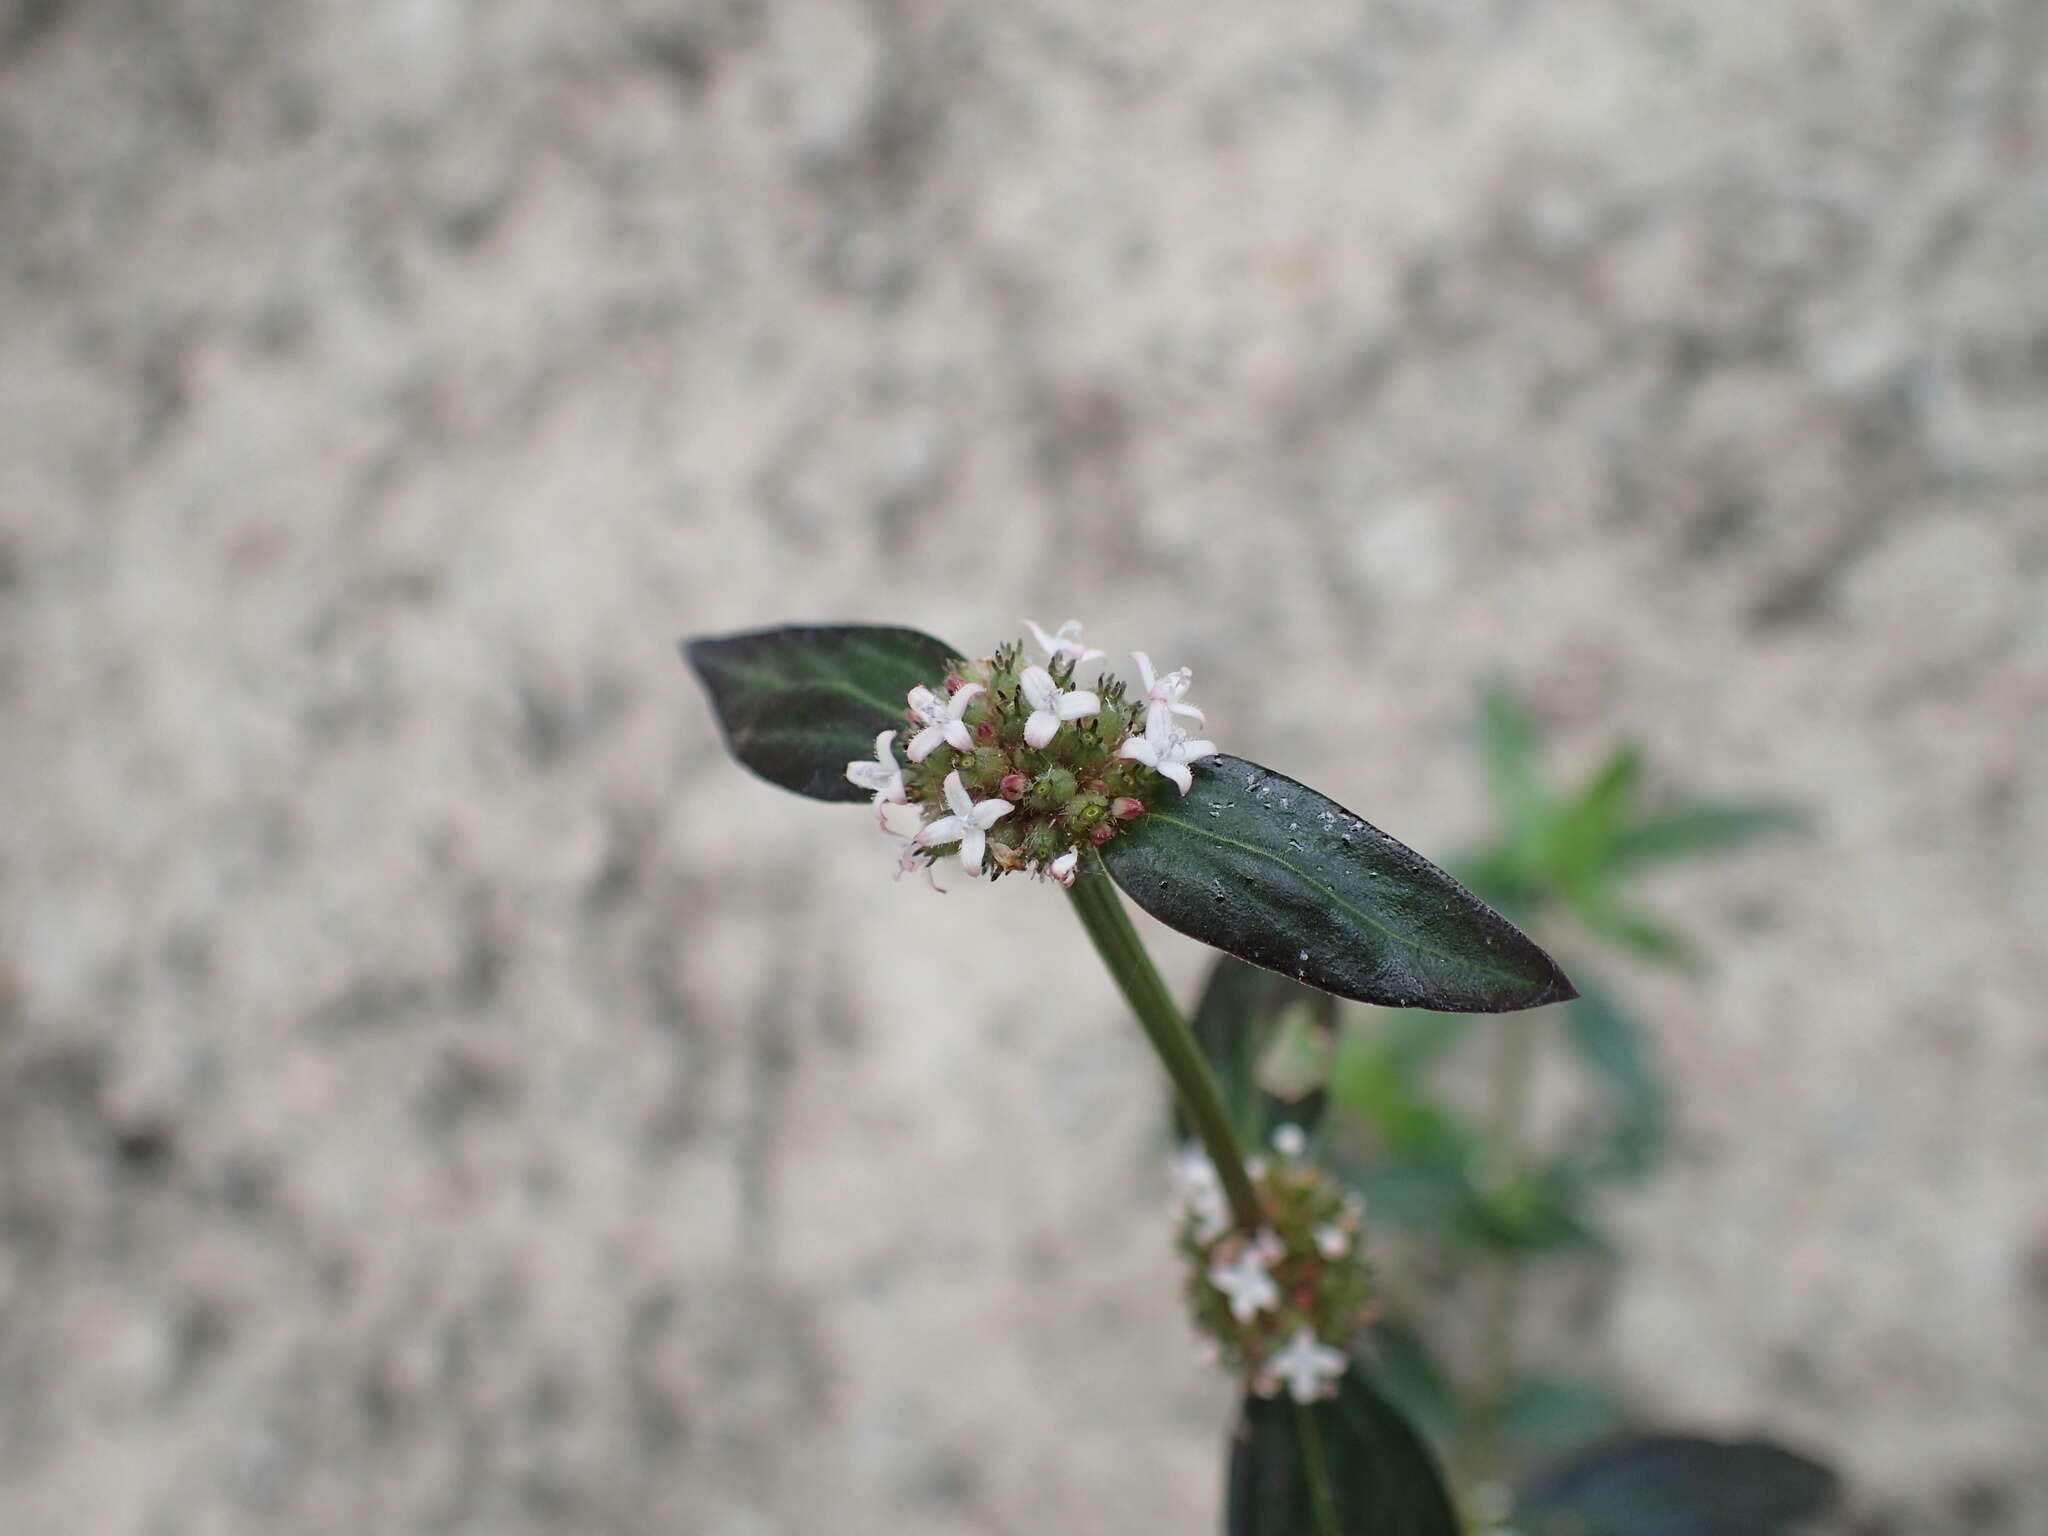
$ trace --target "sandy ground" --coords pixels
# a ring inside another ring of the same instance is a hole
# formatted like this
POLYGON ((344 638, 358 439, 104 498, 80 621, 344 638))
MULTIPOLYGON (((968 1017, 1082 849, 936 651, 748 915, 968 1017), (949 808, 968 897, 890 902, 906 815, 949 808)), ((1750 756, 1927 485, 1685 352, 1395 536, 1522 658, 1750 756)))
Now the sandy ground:
MULTIPOLYGON (((899 886, 865 817, 780 796, 727 764, 673 638, 800 617, 893 619, 981 648, 1027 614, 1195 668, 1220 742, 1318 785, 1426 851, 1453 852, 1485 822, 1468 732, 1474 682, 1498 671, 1528 692, 1572 767, 1628 731, 1683 788, 1779 794, 1820 809, 1816 836, 1663 882, 1656 898, 1722 958, 1705 979, 1629 978, 1685 1097, 1675 1163, 1617 1213, 1632 1256, 1572 1353, 1666 1421, 1788 1435, 1848 1468, 1864 1533, 2040 1532, 2048 1513, 2048 9, 2035 0, 1129 4, 10 0, 0 22, 0 1529, 17 1534, 1134 1532, 1213 1529, 1229 1388, 1197 1367, 1173 1303, 1153 1068, 1051 892, 899 886)), ((1161 963, 1185 988, 1202 956, 1162 935, 1161 963)))

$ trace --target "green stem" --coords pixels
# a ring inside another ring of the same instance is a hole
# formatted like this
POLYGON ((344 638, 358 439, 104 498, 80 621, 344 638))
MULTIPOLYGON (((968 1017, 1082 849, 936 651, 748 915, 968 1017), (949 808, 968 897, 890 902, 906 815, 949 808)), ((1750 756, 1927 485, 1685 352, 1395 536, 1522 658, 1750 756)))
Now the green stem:
POLYGON ((1205 1058, 1145 950, 1099 855, 1091 849, 1085 853, 1069 896, 1094 945, 1139 1020, 1172 1081, 1190 1124, 1195 1128, 1217 1170, 1237 1224, 1248 1230, 1263 1222, 1260 1204, 1245 1168, 1227 1110, 1205 1058))

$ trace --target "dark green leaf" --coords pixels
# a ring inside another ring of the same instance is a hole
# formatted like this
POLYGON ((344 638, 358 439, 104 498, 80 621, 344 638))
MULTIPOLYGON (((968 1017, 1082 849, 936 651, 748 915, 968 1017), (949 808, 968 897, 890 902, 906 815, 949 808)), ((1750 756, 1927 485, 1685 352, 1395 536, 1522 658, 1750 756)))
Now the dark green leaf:
POLYGON ((859 625, 787 627, 684 641, 682 652, 708 691, 733 755, 745 766, 774 783, 816 799, 857 803, 870 797, 844 777, 849 761, 874 759, 876 735, 905 724, 906 694, 919 683, 939 689, 956 651, 934 638, 910 629, 859 625))
MULTIPOLYGON (((1319 1091, 1291 1102, 1264 1090, 1259 1083, 1259 1065, 1285 1013, 1306 1004, 1317 1024, 1326 1031, 1334 1028, 1335 1002, 1328 995, 1225 954, 1218 956, 1190 1025, 1215 1074, 1242 1144, 1259 1147, 1280 1123, 1291 1122, 1311 1132, 1323 1114, 1325 1095, 1319 1091)), ((1176 1104, 1176 1132, 1183 1140, 1194 1133, 1176 1104)))
POLYGON ((1433 1356, 1424 1340, 1412 1327, 1397 1319, 1384 1319, 1372 1326, 1365 1367, 1382 1394, 1439 1448, 1450 1444, 1458 1433, 1463 1416, 1456 1389, 1433 1356))
POLYGON ((1193 790, 1159 804, 1101 850, 1108 871, 1137 904, 1170 927, 1252 962, 1342 997, 1393 1006, 1469 1012, 1504 1012, 1568 999, 1577 994, 1553 961, 1526 936, 1437 867, 1316 791, 1252 763, 1225 754, 1197 763, 1193 790))
POLYGON ((1664 1092, 1652 1069, 1637 1026, 1598 989, 1588 989, 1565 1009, 1569 1038, 1585 1060, 1608 1079, 1621 1098, 1620 1112, 1611 1141, 1612 1166, 1607 1171, 1628 1174, 1640 1173, 1654 1157, 1663 1133, 1664 1092))
POLYGON ((1750 804, 1704 805, 1651 818, 1620 834, 1610 854, 1614 867, 1653 863, 1731 848, 1764 835, 1803 830, 1808 820, 1798 809, 1778 804, 1750 804))
POLYGON ((1226 1532, 1231 1536, 1457 1536, 1460 1527, 1435 1459, 1413 1429, 1355 1367, 1343 1376, 1337 1399, 1303 1406, 1284 1396, 1271 1401, 1248 1395, 1231 1454, 1226 1532))
POLYGON ((1518 1514, 1533 1533, 1570 1532, 1577 1536, 1771 1536, 1825 1513, 1838 1495, 1838 1479, 1828 1468, 1775 1444, 1761 1441, 1727 1442, 1677 1435, 1650 1435, 1616 1441, 1565 1460, 1531 1482, 1523 1494, 1518 1514))
POLYGON ((1503 1429, 1522 1445, 1538 1449, 1551 1449, 1613 1430, 1622 1417, 1619 1405, 1603 1390, 1586 1383, 1532 1376, 1519 1381, 1503 1410, 1503 1429))

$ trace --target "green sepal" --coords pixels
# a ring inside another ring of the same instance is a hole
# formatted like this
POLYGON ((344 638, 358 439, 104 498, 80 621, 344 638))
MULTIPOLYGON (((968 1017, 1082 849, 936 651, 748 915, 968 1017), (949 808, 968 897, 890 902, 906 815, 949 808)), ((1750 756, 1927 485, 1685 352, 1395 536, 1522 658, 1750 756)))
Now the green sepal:
POLYGON ((877 734, 905 727, 906 695, 920 683, 939 691, 958 650, 911 628, 840 625, 784 627, 682 641, 682 653, 705 687, 734 758, 761 777, 810 798, 838 802, 862 802, 871 796, 845 778, 849 762, 874 760, 877 734))
POLYGON ((1165 795, 1101 851, 1107 869, 1134 902, 1168 927, 1334 995, 1382 1005, 1460 1012, 1510 1012, 1569 999, 1577 992, 1553 960, 1516 927, 1433 864, 1328 798, 1280 774, 1229 755, 1198 761, 1188 795, 1165 795))

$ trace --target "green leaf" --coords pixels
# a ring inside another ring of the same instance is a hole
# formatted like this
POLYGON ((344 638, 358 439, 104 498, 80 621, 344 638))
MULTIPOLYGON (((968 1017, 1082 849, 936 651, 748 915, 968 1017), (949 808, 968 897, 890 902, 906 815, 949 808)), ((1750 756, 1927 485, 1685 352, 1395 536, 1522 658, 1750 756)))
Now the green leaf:
POLYGON ((1589 989, 1566 1008, 1567 1035, 1583 1059, 1606 1078, 1620 1098, 1620 1113, 1609 1144, 1610 1164, 1606 1171, 1630 1175, 1642 1173, 1656 1154, 1663 1136, 1665 1093, 1652 1068, 1638 1026, 1599 989, 1589 989))
POLYGON ((1765 835, 1802 831, 1809 825, 1807 817, 1796 808, 1781 804, 1760 803, 1752 804, 1711 804, 1689 808, 1648 819, 1619 834, 1611 851, 1611 862, 1616 868, 1668 861, 1732 848, 1765 835))
POLYGON ((1502 1428, 1520 1443, 1531 1448, 1550 1449, 1611 1431, 1622 1420, 1621 1408, 1608 1393, 1590 1384, 1530 1375, 1516 1385, 1502 1413, 1502 1428))
POLYGON ((1429 1449, 1401 1414, 1354 1367, 1343 1376, 1337 1398, 1303 1406, 1284 1396, 1269 1400, 1247 1395, 1231 1454, 1226 1526, 1227 1536, 1457 1536, 1460 1527, 1441 1474, 1429 1449))
MULTIPOLYGON (((1314 1022, 1327 1032, 1334 1027, 1335 1001, 1329 995, 1223 954, 1213 966, 1190 1026, 1216 1077, 1241 1143, 1254 1148, 1262 1144, 1280 1123, 1291 1122, 1311 1132, 1323 1114, 1325 1095, 1319 1091, 1290 1102, 1261 1087, 1259 1067, 1283 1020, 1305 1006, 1314 1022)), ((1184 1140, 1194 1133, 1176 1105, 1177 1135, 1184 1140)))
POLYGON ((785 788, 821 800, 859 803, 870 796, 844 777, 849 761, 873 761, 878 733, 905 725, 906 694, 918 683, 939 688, 957 651, 932 637, 910 629, 862 625, 795 626, 683 641, 681 650, 709 694, 733 755, 755 773, 785 788))
POLYGON ((1553 960, 1508 921, 1427 860, 1314 790, 1245 760, 1222 754, 1197 763, 1192 791, 1159 804, 1101 850, 1115 882, 1143 909, 1180 932, 1335 995, 1385 1005, 1445 1011, 1502 1012, 1569 999, 1577 994, 1553 960))
POLYGON ((1405 1322, 1389 1318, 1373 1324, 1365 1367, 1382 1394, 1439 1448, 1450 1444, 1458 1432, 1464 1416, 1455 1386, 1432 1355, 1421 1335, 1405 1322))
POLYGON ((1830 1469, 1778 1445, 1763 1441, 1724 1442, 1685 1436, 1662 1434, 1623 1439, 1574 1456, 1545 1472, 1523 1490, 1518 1519, 1535 1536, 1568 1532, 1575 1536, 1771 1536, 1826 1513, 1838 1496, 1839 1481, 1830 1469))

